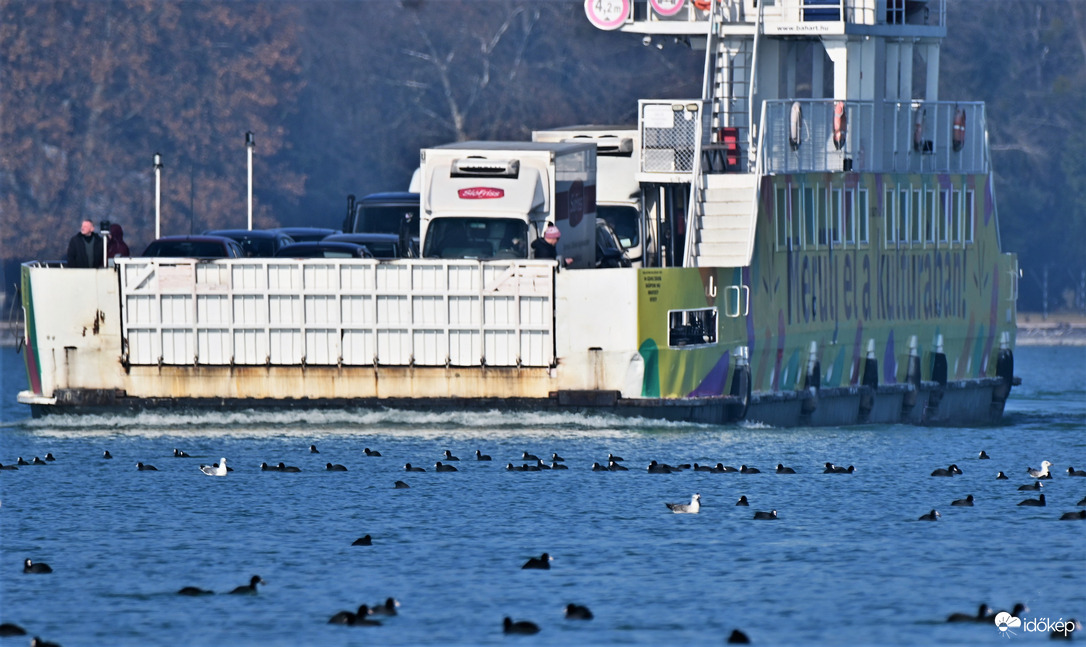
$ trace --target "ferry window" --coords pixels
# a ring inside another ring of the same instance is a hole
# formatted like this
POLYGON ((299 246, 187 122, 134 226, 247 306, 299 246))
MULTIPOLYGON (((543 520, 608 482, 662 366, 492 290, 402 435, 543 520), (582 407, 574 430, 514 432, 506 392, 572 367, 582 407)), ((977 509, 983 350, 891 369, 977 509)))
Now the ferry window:
POLYGON ((829 215, 830 223, 830 241, 835 244, 840 244, 842 239, 842 193, 841 189, 833 189, 830 193, 829 215))
POLYGON ((668 347, 681 347, 685 346, 713 344, 717 343, 717 308, 706 308, 705 309, 669 311, 668 316, 668 347))
POLYGON ((814 189, 813 187, 804 187, 802 191, 803 193, 803 206, 804 246, 815 247, 816 233, 817 211, 816 207, 814 189))
POLYGON ((778 187, 775 192, 774 209, 774 217, 775 225, 777 250, 786 248, 788 235, 787 206, 787 189, 784 187, 778 187))
POLYGON ((921 212, 922 202, 922 190, 913 190, 910 223, 910 235, 909 240, 913 243, 923 243, 921 232, 922 216, 921 212))
POLYGON ((964 209, 964 242, 969 243, 973 242, 974 233, 975 213, 974 192, 971 190, 965 190, 964 195, 965 202, 964 209))
POLYGON ((924 194, 924 243, 935 243, 935 225, 936 213, 935 192, 931 189, 927 189, 924 194))
POLYGON ((861 189, 858 193, 858 202, 856 210, 858 217, 857 223, 858 229, 858 239, 860 244, 868 244, 869 242, 868 224, 869 226, 868 193, 866 189, 861 189))
POLYGON ((827 190, 824 186, 816 189, 817 196, 816 209, 817 207, 818 241, 819 246, 828 244, 829 229, 828 222, 828 213, 827 190))
POLYGON ((801 218, 800 209, 801 209, 799 187, 792 187, 789 191, 789 208, 788 208, 791 232, 790 233, 791 248, 795 248, 799 246, 801 239, 801 218))
POLYGON ((941 243, 946 243, 948 239, 948 227, 947 225, 949 216, 951 196, 949 190, 940 190, 940 208, 937 220, 937 240, 941 243))
POLYGON ((952 193, 950 217, 950 233, 951 241, 955 243, 961 243, 962 239, 961 196, 961 191, 955 189, 952 193))
POLYGON ((896 238, 895 203, 893 189, 886 189, 884 197, 884 225, 885 239, 888 244, 895 242, 896 238))
POLYGON ((856 214, 855 209, 856 205, 855 198, 855 189, 850 189, 843 192, 843 235, 845 244, 856 244, 856 233, 855 229, 856 223, 856 214))
POLYGON ((909 191, 906 187, 898 191, 898 205, 896 210, 898 227, 898 242, 905 243, 909 241, 909 203, 909 191))

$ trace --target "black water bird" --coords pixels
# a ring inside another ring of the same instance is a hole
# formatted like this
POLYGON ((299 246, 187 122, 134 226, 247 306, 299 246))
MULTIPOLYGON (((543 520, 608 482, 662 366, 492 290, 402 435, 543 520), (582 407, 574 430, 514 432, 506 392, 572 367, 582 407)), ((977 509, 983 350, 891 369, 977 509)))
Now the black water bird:
POLYGON ((39 457, 35 456, 32 462, 32 464, 37 465, 46 465, 47 463, 39 457))
POLYGON ((604 466, 597 462, 594 462, 592 468, 593 471, 602 472, 610 471, 608 468, 604 466))
POLYGON ((741 496, 738 500, 735 505, 738 506, 749 506, 749 502, 746 495, 741 495, 741 496))
POLYGON ((565 618, 573 620, 590 620, 594 618, 594 616, 587 606, 585 606, 573 603, 568 603, 565 608, 565 618))
POLYGON ((532 557, 526 561, 521 568, 523 569, 550 570, 550 563, 553 559, 547 552, 543 552, 540 557, 532 557))
POLYGON ((610 453, 608 455, 608 460, 611 461, 615 461, 619 462, 624 461, 624 458, 620 457, 621 456, 616 456, 610 453))
POLYGON ((449 461, 459 461, 460 459, 452 454, 450 450, 446 449, 444 452, 444 460, 449 461))
POLYGON ((212 595, 213 591, 193 586, 186 586, 178 591, 178 595, 189 596, 195 596, 212 595))
POLYGON ((5 622, 5 623, 0 624, 0 637, 14 636, 19 635, 26 635, 27 631, 17 624, 5 622))
POLYGON ((476 449, 475 453, 477 461, 491 461, 492 457, 486 454, 482 454, 480 450, 476 449))
POLYGON ((406 463, 404 467, 405 471, 410 472, 425 472, 426 470, 421 467, 413 467, 411 463, 406 463))
POLYGON ((301 471, 299 467, 293 466, 289 466, 282 462, 279 462, 276 467, 277 467, 277 471, 284 472, 293 473, 297 473, 301 471))
POLYGON ((26 466, 31 464, 26 461, 20 456, 19 458, 18 456, 17 462, 16 464, 20 466, 26 466))
POLYGON ((260 466, 261 467, 261 471, 279 471, 277 467, 268 465, 266 462, 262 462, 260 466))
POLYGON ((1081 510, 1079 511, 1067 512, 1061 515, 1060 520, 1086 520, 1086 510, 1081 510))
POLYGON ((978 456, 978 460, 986 460, 990 459, 989 455, 987 455, 986 451, 982 450, 981 450, 978 456))
POLYGON ((737 629, 734 629, 725 642, 729 644, 750 644, 751 642, 748 636, 743 632, 737 629))
POLYGON ((103 459, 112 459, 113 457, 108 450, 105 450, 103 454, 103 459))
POLYGON ((320 453, 315 444, 311 444, 309 447, 309 452, 313 454, 317 454, 320 453))
POLYGON ((352 542, 352 546, 372 546, 372 540, 371 535, 367 534, 352 542))
POLYGON ((46 563, 36 563, 28 558, 24 560, 24 567, 23 572, 29 574, 45 574, 52 573, 53 569, 46 563))
POLYGON ((990 606, 985 603, 980 603, 976 615, 958 612, 953 613, 947 618, 947 622, 951 623, 972 622, 991 622, 994 614, 990 606))
POLYGON ((794 468, 784 466, 784 465, 780 463, 777 465, 776 472, 778 474, 795 474, 796 472, 794 468))
POLYGON ((526 620, 514 621, 508 616, 503 619, 503 632, 507 634, 518 634, 529 635, 538 633, 541 629, 535 623, 526 620))
POLYGON ((712 469, 712 473, 724 473, 739 472, 738 468, 731 466, 726 466, 718 462, 712 469))
POLYGON ((918 520, 925 521, 936 521, 942 515, 936 510, 932 509, 930 512, 920 516, 918 520))
POLYGON ((967 506, 971 507, 974 506, 974 496, 970 493, 966 498, 955 500, 950 504, 953 506, 967 506))
POLYGON ((33 647, 60 647, 60 645, 56 643, 44 640, 37 636, 35 636, 31 639, 30 646, 33 647))
POLYGON ((963 474, 956 464, 952 464, 945 468, 936 468, 930 475, 934 477, 952 477, 956 474, 963 474))
POLYGON ((1078 506, 1086 506, 1086 497, 1082 497, 1084 498, 1082 499, 1075 504, 1078 506))
POLYGON ((753 467, 749 467, 745 465, 741 465, 740 469, 740 473, 745 474, 757 474, 762 472, 758 469, 753 467))
POLYGON ((564 458, 560 456, 556 453, 552 453, 552 457, 551 458, 552 462, 564 462, 565 460, 564 458))
POLYGON ((608 471, 628 471, 628 469, 619 463, 614 461, 610 461, 608 467, 608 471))
POLYGON ((435 470, 438 472, 455 472, 459 470, 456 467, 451 465, 446 465, 439 461, 435 465, 435 470))
POLYGON ((1049 634, 1049 638, 1053 640, 1071 640, 1074 633, 1082 632, 1083 626, 1074 618, 1069 618, 1061 629, 1057 629, 1058 622, 1055 624, 1049 634))
POLYGON ((1018 487, 1018 491, 1037 491, 1043 489, 1043 484, 1039 480, 1031 484, 1023 485, 1018 487))
POLYGON ((45 456, 45 460, 50 462, 56 460, 53 454, 48 452, 45 456))
POLYGON ((137 462, 137 467, 138 471, 158 471, 155 466, 149 464, 145 464, 141 462, 137 462))
POLYGON ((380 457, 383 455, 379 451, 373 450, 369 448, 364 448, 364 454, 367 456, 376 457, 380 457))
POLYGON ((700 465, 697 463, 693 463, 693 470, 696 472, 712 472, 713 467, 706 465, 700 465))
POLYGON ((249 585, 241 585, 233 589, 230 594, 257 594, 257 584, 267 584, 259 575, 253 575, 250 579, 249 585))
POLYGON ((828 461, 825 465, 824 474, 852 474, 855 470, 854 466, 851 465, 847 467, 838 466, 828 461))
POLYGON ((1073 477, 1086 477, 1086 470, 1075 470, 1071 465, 1067 469, 1068 476, 1073 477))
POLYGON ((370 612, 368 605, 363 604, 358 607, 357 612, 341 611, 332 616, 329 620, 329 624, 343 624, 351 626, 381 626, 381 622, 367 617, 370 612))
POLYGON ((173 457, 184 458, 190 457, 190 455, 182 450, 177 448, 173 448, 173 457))
POLYGON ((532 461, 539 460, 538 456, 537 456, 526 451, 522 452, 522 460, 530 460, 532 461))
POLYGON ((394 597, 388 597, 385 601, 369 608, 369 615, 383 615, 392 616, 397 615, 397 608, 401 605, 394 597))
POLYGON ((18 467, 14 465, 4 465, 0 462, 0 470, 18 470, 18 467))
POLYGON ((1008 478, 1003 471, 999 471, 996 477, 997 480, 1008 480, 1009 476, 1008 478))
POLYGON ((338 464, 326 463, 326 471, 339 471, 344 472, 348 471, 346 467, 342 464, 338 464))
POLYGON ((397 480, 394 484, 394 489, 410 489, 410 486, 405 482, 401 480, 397 480))
POLYGON ((553 462, 550 466, 551 469, 558 470, 569 470, 568 466, 562 463, 557 462, 553 462))
POLYGON ((647 468, 648 473, 659 474, 668 474, 672 473, 671 467, 665 464, 659 464, 656 460, 652 460, 647 468))
POLYGON ((536 463, 535 467, 539 469, 540 470, 548 470, 552 468, 541 460, 537 460, 536 463))
POLYGON ((758 520, 774 520, 778 519, 777 513, 776 509, 769 512, 757 511, 754 514, 753 519, 758 520))
POLYGON ((1023 506, 1028 506, 1041 507, 1046 505, 1045 496, 1042 492, 1037 499, 1026 499, 1020 502, 1016 505, 1023 506))

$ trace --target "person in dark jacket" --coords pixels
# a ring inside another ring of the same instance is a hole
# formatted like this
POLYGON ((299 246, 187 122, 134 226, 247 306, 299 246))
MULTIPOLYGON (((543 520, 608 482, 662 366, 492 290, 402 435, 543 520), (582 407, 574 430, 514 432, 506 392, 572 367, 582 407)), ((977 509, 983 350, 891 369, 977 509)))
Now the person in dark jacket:
POLYGON ((80 232, 74 235, 70 240, 67 252, 67 266, 71 268, 99 268, 103 266, 104 248, 102 238, 96 233, 92 220, 84 219, 81 224, 80 232))
POLYGON ((556 246, 561 234, 557 227, 550 223, 548 223, 542 235, 532 242, 531 247, 533 251, 533 257, 539 259, 553 259, 557 258, 557 253, 556 246))
POLYGON ((116 223, 112 223, 109 228, 110 236, 107 245, 107 258, 126 257, 130 257, 130 251, 128 246, 124 240, 122 226, 116 223))

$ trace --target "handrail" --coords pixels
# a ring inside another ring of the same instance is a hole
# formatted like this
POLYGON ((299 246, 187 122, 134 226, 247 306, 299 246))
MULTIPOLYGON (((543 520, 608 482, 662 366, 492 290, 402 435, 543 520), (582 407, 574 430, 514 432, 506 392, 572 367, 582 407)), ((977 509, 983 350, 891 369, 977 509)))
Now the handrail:
POLYGON ((753 116, 754 108, 755 87, 757 83, 758 46, 761 39, 765 2, 758 3, 751 58, 751 64, 749 72, 747 110, 748 123, 747 134, 748 170, 751 166, 749 156, 754 149, 754 120, 753 116))
MULTIPOLYGON (((682 267, 692 267, 698 197, 702 182, 702 147, 704 115, 699 113, 694 146, 694 152, 691 164, 691 179, 689 197, 687 207, 683 260, 682 267)), ((710 6, 708 26, 706 37, 706 51, 703 76, 702 101, 702 112, 708 107, 710 123, 715 109, 713 101, 712 80, 715 76, 712 69, 716 46, 718 7, 719 3, 713 1, 710 6)))

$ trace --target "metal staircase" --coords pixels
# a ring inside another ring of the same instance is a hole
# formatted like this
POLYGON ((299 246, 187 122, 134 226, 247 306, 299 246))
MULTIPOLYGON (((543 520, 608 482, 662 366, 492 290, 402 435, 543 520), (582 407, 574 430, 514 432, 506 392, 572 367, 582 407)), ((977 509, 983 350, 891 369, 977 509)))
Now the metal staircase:
POLYGON ((704 174, 695 207, 693 254, 695 265, 709 267, 742 267, 749 264, 753 247, 755 194, 757 175, 750 173, 735 173, 731 174, 704 174))

